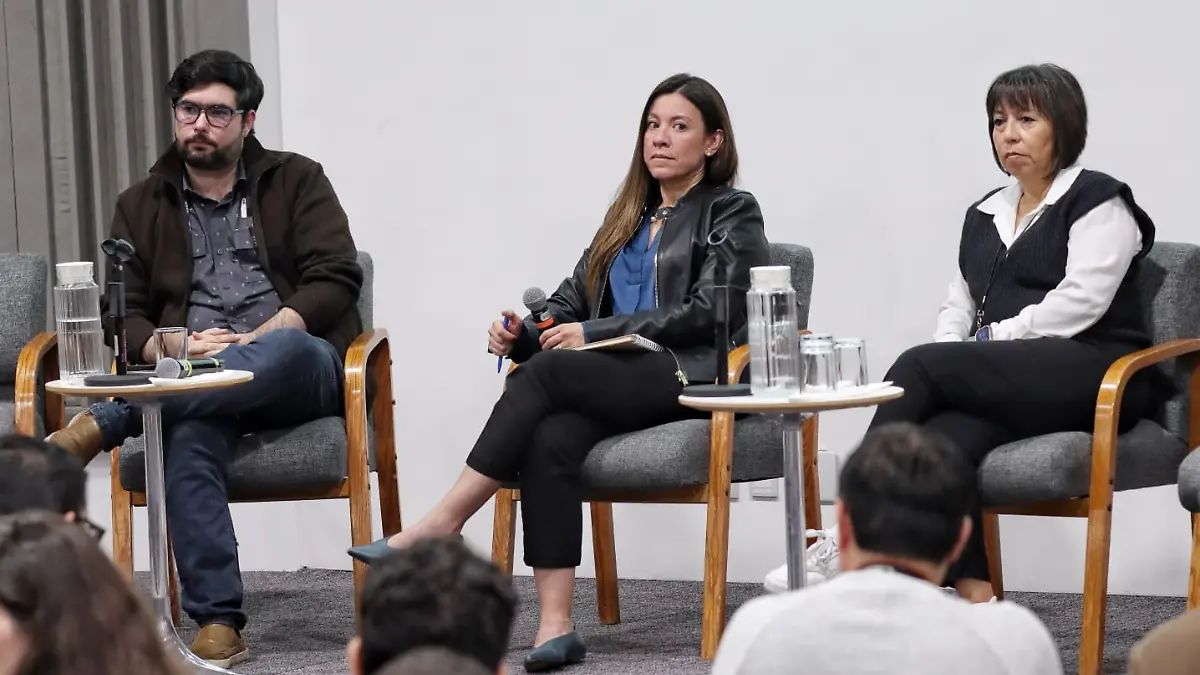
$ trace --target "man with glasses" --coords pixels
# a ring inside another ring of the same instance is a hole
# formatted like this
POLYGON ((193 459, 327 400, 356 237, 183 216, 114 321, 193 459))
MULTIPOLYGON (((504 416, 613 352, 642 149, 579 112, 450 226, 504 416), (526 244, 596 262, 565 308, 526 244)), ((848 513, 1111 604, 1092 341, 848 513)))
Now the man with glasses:
POLYGON ((89 520, 86 515, 85 469, 77 458, 59 447, 41 440, 14 434, 0 436, 0 516, 30 510, 43 510, 62 514, 67 521, 77 523, 98 541, 104 537, 105 530, 89 520))
MULTIPOLYGON (((175 141, 144 179, 119 196, 110 235, 131 242, 137 253, 125 267, 127 342, 131 361, 154 363, 159 356, 152 335, 158 327, 187 327, 176 335, 192 358, 217 356, 227 368, 254 372, 255 380, 235 387, 166 399, 163 404, 166 504, 185 612, 202 627, 191 650, 212 664, 228 668, 247 659, 249 653, 241 632, 246 623, 236 541, 228 505, 226 471, 244 434, 342 414, 343 361, 349 345, 363 329, 356 307, 363 279, 346 214, 320 164, 299 154, 266 150, 253 135, 256 113, 265 90, 252 65, 228 51, 207 50, 188 57, 176 68, 167 87, 175 141)), ((88 462, 100 451, 142 434, 140 412, 134 403, 118 400, 95 405, 49 439, 88 462)), ((184 348, 167 334, 167 354, 184 348)))

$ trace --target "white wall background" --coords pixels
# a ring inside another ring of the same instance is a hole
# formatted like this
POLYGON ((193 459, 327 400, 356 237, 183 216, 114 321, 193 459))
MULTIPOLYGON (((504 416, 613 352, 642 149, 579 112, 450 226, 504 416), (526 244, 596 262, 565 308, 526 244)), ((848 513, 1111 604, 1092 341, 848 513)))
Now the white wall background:
MULTIPOLYGON (((452 482, 501 388, 485 346, 485 327, 504 308, 520 309, 520 291, 533 284, 550 289, 567 273, 594 231, 628 163, 644 98, 657 82, 678 70, 700 74, 721 89, 731 110, 742 163, 742 184, 761 200, 770 238, 812 246, 817 267, 810 326, 867 339, 871 367, 878 378, 904 348, 927 339, 955 261, 959 228, 967 204, 1004 179, 989 154, 983 98, 990 80, 1003 70, 1029 62, 1054 61, 1074 71, 1086 90, 1093 122, 1084 164, 1125 179, 1159 226, 1159 240, 1200 241, 1187 197, 1198 178, 1192 162, 1200 147, 1191 120, 1200 102, 1193 83, 1200 52, 1193 35, 1200 11, 1182 2, 1046 1, 1033 8, 963 0, 802 4, 698 0, 678 5, 620 0, 574 4, 544 0, 441 3, 346 1, 334 11, 324 0, 251 0, 252 55, 267 81, 269 110, 260 115, 260 135, 322 161, 348 211, 355 237, 378 260, 376 322, 391 331, 396 362, 396 429, 405 522, 424 514, 452 482)), ((1115 593, 1183 595, 1187 576, 1188 522, 1171 487, 1116 498, 1110 589, 1115 593)), ((343 504, 235 506, 244 568, 347 567, 348 511, 343 504)), ((622 505, 616 508, 618 564, 623 577, 702 578, 703 507, 622 505)), ((1084 521, 1008 517, 1002 521, 1006 583, 1011 590, 1081 591, 1084 521)), ((756 582, 783 559, 782 504, 741 500, 735 505, 731 525, 730 579, 756 582)), ((846 453, 860 437, 871 411, 828 414, 822 420, 821 448, 846 453)), ((465 535, 482 552, 491 542, 490 506, 469 523, 465 535)), ((592 574, 588 536, 581 575, 592 574)))

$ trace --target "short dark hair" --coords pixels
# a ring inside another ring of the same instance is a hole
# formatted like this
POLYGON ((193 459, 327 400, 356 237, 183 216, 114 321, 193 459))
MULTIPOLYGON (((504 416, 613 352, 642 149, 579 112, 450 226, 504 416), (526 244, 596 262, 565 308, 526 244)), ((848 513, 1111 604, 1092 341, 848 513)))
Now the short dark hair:
POLYGON ((41 509, 61 513, 85 511, 86 496, 84 468, 81 460, 60 447, 42 440, 17 434, 11 434, 0 437, 0 515, 31 509, 41 509))
POLYGON ((839 496, 849 517, 857 545, 865 551, 940 563, 945 562, 958 542, 964 518, 971 512, 977 494, 975 472, 963 455, 948 439, 908 423, 892 423, 872 429, 846 461, 839 477, 839 496))
POLYGON ((371 567, 363 589, 360 610, 361 659, 363 672, 370 675, 394 658, 420 647, 442 647, 474 659, 493 671, 498 669, 507 651, 517 600, 511 580, 494 565, 473 553, 458 536, 424 539, 386 556, 371 567))
POLYGON ((264 85, 252 64, 230 51, 210 49, 201 51, 186 58, 175 69, 166 87, 170 102, 174 105, 187 91, 215 83, 225 84, 234 90, 238 108, 247 111, 257 110, 264 96, 264 85))
POLYGON ((453 652, 444 648, 433 648, 427 647, 417 649, 390 661, 379 671, 377 675, 494 675, 496 671, 489 671, 476 660, 453 652))
POLYGON ((1023 66, 1001 74, 990 85, 986 98, 989 140, 996 164, 1007 173, 992 141, 993 116, 998 109, 1007 108, 1036 110, 1051 122, 1054 159, 1052 175, 1075 163, 1083 152, 1087 139, 1088 117, 1086 102, 1081 85, 1073 74, 1060 66, 1049 64, 1023 66))

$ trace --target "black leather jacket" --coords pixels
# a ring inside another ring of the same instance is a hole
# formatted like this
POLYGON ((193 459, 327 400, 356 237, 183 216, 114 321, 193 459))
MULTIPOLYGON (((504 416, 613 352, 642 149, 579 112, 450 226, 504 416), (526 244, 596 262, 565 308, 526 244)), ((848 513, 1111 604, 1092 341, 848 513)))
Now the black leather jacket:
MULTIPOLYGON (((714 301, 714 271, 724 263, 729 285, 729 333, 734 346, 745 341, 746 305, 750 268, 771 264, 762 214, 754 196, 747 191, 700 183, 681 198, 662 228, 656 259, 656 309, 614 316, 607 271, 601 280, 600 302, 592 306, 585 291, 588 251, 584 251, 571 276, 565 279, 548 299, 548 309, 558 324, 585 321, 589 342, 635 333, 670 349, 690 384, 716 381, 714 301), (711 230, 724 227, 727 237, 719 247, 707 244, 711 230)), ((540 350, 537 327, 529 316, 510 355, 514 362, 521 363, 540 350)))

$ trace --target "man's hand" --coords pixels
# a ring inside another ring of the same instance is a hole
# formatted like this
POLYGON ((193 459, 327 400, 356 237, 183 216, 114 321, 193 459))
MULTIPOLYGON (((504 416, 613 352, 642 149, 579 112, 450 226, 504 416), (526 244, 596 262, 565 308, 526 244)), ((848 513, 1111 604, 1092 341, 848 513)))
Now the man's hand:
POLYGON ((238 334, 223 328, 212 328, 199 332, 192 332, 188 344, 188 354, 189 358, 193 357, 208 358, 222 351, 231 344, 248 344, 251 338, 250 334, 238 334))
POLYGON ((580 322, 555 325, 541 333, 539 340, 543 349, 551 349, 577 347, 585 345, 583 327, 580 322))

